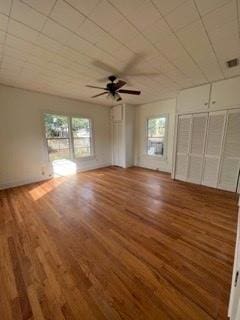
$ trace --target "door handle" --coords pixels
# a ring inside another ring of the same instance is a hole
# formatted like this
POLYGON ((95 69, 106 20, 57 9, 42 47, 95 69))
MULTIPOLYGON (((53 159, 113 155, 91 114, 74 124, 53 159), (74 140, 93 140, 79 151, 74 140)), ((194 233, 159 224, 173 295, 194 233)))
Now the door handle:
POLYGON ((237 271, 235 277, 234 285, 236 288, 238 281, 239 271, 237 271))

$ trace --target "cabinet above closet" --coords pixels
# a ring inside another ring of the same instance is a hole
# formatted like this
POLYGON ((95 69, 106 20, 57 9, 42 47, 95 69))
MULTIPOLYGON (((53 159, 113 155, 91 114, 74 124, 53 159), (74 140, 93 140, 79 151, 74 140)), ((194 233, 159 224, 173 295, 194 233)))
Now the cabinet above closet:
POLYGON ((220 108, 233 107, 239 105, 240 105, 240 77, 236 77, 238 78, 234 78, 226 80, 216 82, 212 84, 211 99, 210 104, 210 108, 220 108))
POLYGON ((240 76, 235 78, 229 79, 216 82, 209 84, 203 85, 196 87, 183 90, 179 94, 177 100, 177 114, 185 114, 195 112, 199 112, 221 110, 238 107, 240 106, 240 76))
POLYGON ((190 111, 195 111, 204 109, 208 109, 209 105, 209 100, 210 90, 211 84, 202 85, 202 86, 186 89, 180 92, 178 97, 177 100, 177 112, 180 113, 184 113, 190 111))

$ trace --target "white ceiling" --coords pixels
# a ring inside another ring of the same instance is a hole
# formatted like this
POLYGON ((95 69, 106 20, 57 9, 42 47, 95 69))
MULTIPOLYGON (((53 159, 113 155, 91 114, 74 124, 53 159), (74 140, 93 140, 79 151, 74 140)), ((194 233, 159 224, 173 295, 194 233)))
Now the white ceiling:
POLYGON ((104 82, 97 81, 112 73, 101 68, 111 66, 115 73, 121 74, 123 70, 132 76, 125 77, 132 85, 127 87, 142 90, 141 96, 124 95, 124 102, 139 104, 174 97, 180 89, 234 76, 240 74, 240 66, 227 70, 225 61, 240 56, 240 29, 239 25, 240 7, 240 0, 22 0, 0 0, 0 83, 103 104, 113 103, 105 97, 100 97, 94 100, 90 96, 102 92, 94 89, 86 88, 86 84, 104 86, 104 82))

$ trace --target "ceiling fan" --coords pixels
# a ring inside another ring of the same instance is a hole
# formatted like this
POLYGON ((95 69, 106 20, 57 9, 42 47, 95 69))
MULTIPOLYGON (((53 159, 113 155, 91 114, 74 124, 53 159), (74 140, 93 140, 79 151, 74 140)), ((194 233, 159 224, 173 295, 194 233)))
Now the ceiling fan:
POLYGON ((126 82, 122 80, 118 80, 116 83, 117 77, 113 75, 112 75, 108 77, 108 78, 110 82, 107 83, 105 88, 101 87, 94 86, 90 85, 86 85, 86 87, 100 89, 105 90, 102 93, 92 96, 92 98, 95 98, 106 94, 111 97, 115 100, 117 101, 121 101, 123 99, 122 98, 119 93, 124 94, 140 95, 141 91, 134 90, 130 90, 120 89, 127 84, 126 83, 126 82))

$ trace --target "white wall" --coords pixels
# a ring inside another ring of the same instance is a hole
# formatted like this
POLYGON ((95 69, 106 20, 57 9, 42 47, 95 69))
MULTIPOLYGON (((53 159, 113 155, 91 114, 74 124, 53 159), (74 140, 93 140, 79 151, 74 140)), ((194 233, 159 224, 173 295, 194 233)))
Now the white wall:
POLYGON ((161 101, 143 105, 139 106, 136 110, 136 120, 135 143, 135 164, 139 166, 148 168, 153 169, 159 169, 160 171, 171 172, 172 168, 173 145, 174 141, 174 129, 175 117, 176 103, 176 99, 171 99, 169 100, 161 101), (168 115, 168 120, 167 155, 165 160, 155 156, 151 156, 147 155, 146 150, 146 123, 148 118, 161 115, 162 114, 168 115))
POLYGON ((22 184, 47 178, 51 172, 51 167, 48 162, 47 149, 45 143, 43 121, 43 112, 52 112, 58 114, 77 115, 91 118, 93 120, 95 143, 95 156, 90 160, 84 160, 78 161, 77 165, 80 170, 89 169, 108 165, 111 163, 110 142, 110 108, 105 106, 96 105, 85 102, 57 97, 53 96, 0 85, 0 188, 9 186, 22 184), (46 172, 42 176, 42 170, 46 172))
POLYGON ((135 131, 136 110, 138 107, 133 106, 129 105, 125 105, 125 144, 126 142, 125 150, 125 154, 126 158, 125 161, 125 165, 126 167, 130 167, 134 165, 134 153, 135 147, 134 143, 135 141, 134 137, 135 131))

